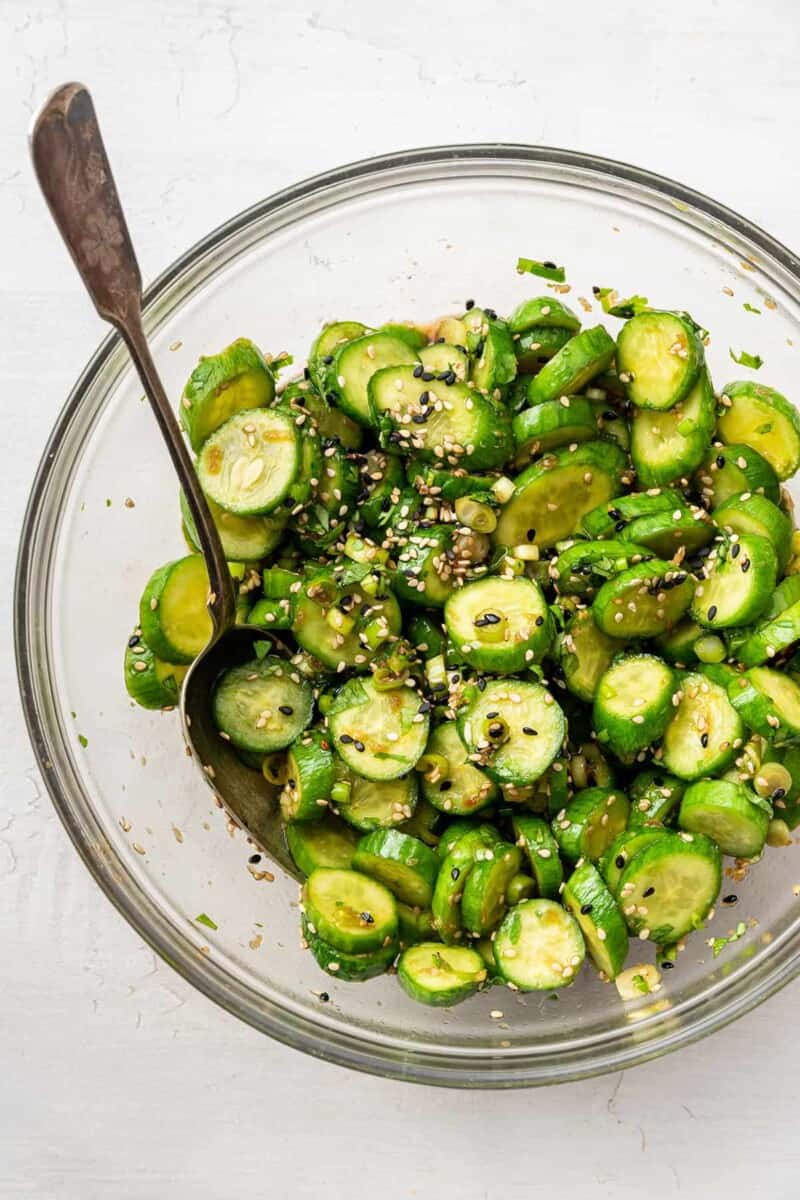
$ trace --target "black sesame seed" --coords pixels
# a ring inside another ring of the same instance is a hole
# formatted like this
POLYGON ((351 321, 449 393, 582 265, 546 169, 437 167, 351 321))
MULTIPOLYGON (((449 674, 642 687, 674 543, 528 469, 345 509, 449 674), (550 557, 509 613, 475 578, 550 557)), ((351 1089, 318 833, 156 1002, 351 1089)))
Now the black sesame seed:
POLYGON ((716 617, 718 609, 716 605, 711 605, 708 610, 708 619, 712 620, 716 617))
POLYGON ((353 741, 354 749, 358 752, 364 752, 365 748, 364 743, 359 740, 353 741))
POLYGON ((674 963, 668 960, 664 960, 661 964, 662 969, 673 969, 675 965, 674 963))
POLYGON ((308 367, 306 366, 303 371, 303 376, 304 380, 309 380, 310 378, 310 372, 308 367))
POLYGON ((503 725, 498 722, 496 722, 489 726, 488 732, 490 737, 497 738, 501 736, 504 730, 503 725))
POLYGON ((486 714, 486 718, 490 720, 499 716, 499 711, 493 711, 486 714))
POLYGON ((596 285, 592 285, 592 291, 594 295, 599 295, 600 291, 600 287, 596 285))
POLYGON ((707 749, 709 741, 709 737, 708 733, 703 733, 700 738, 701 746, 707 749))
POLYGON ((456 375, 454 371, 451 370, 446 373, 444 380, 447 386, 453 386, 456 382, 456 375))
POLYGON ((325 365, 329 365, 333 363, 334 359, 333 355, 325 355, 322 360, 325 365))
POLYGON ((731 551, 731 558, 733 559, 737 558, 740 552, 741 548, 740 544, 737 542, 732 545, 731 551))
POLYGON ((475 357, 479 359, 483 354, 485 344, 484 339, 480 339, 476 346, 475 351, 475 357))
POLYGON ((445 792, 449 791, 452 787, 452 781, 448 781, 446 780, 440 784, 440 789, 439 787, 440 792, 445 792))
POLYGON ((621 532, 626 528, 626 523, 623 519, 616 522, 615 527, 615 532, 621 532))
POLYGON ((435 343, 433 344, 445 344, 445 339, 443 336, 435 339, 435 343))
POLYGON ((620 854, 615 858, 615 865, 618 869, 622 869, 625 865, 625 859, 624 855, 620 854))
POLYGON ((601 414, 603 420, 612 421, 617 419, 617 413, 611 410, 607 410, 601 414))
POLYGON ((537 736, 537 731, 529 726, 523 726, 522 729, 523 734, 530 736, 537 736))
POLYGON ((422 364, 417 364, 413 369, 413 376, 416 378, 421 378, 424 368, 422 364))
POLYGON ((339 740, 341 744, 351 744, 354 740, 351 735, 345 733, 340 736, 339 740))
POLYGON ((486 679, 482 677, 479 677, 476 682, 478 688, 480 692, 484 691, 486 687, 486 679))
POLYGON ((722 903, 726 905, 735 905, 738 901, 738 896, 732 893, 722 898, 722 903))
POLYGON ((429 418, 429 413, 421 413, 412 415, 412 422, 418 424, 426 424, 429 418))
POLYGON ((549 260, 545 260, 542 265, 546 268, 551 269, 556 269, 556 263, 549 260))
POLYGON ((259 853, 255 853, 249 857, 248 861, 252 864, 258 864, 261 860, 261 856, 259 853))
POLYGON ((616 508, 611 508, 608 510, 608 514, 614 521, 618 521, 622 519, 622 514, 620 510, 616 508))
POLYGON ((423 391, 419 397, 419 403, 424 406, 428 405, 430 402, 430 393, 427 391, 423 391))
POLYGON ((774 801, 783 799, 786 794, 786 789, 779 787, 773 791, 771 798, 774 801))
POLYGON ((428 713, 431 709, 431 703, 428 701, 423 701, 417 710, 419 714, 423 714, 428 713))
POLYGON ((536 532, 535 528, 528 528, 526 536, 528 541, 533 542, 536 536, 536 532))
POLYGON ((540 615, 535 618, 535 625, 540 628, 544 623, 544 617, 540 615))
POLYGON ((456 685, 460 682, 461 678, 460 674, 455 673, 450 677, 450 681, 452 685, 456 685))
POLYGON ((456 882, 460 876, 460 869, 457 867, 453 867, 451 870, 451 879, 456 882))
POLYGON ((593 908, 592 903, 587 903, 582 905, 580 911, 582 915, 587 915, 592 912, 593 908))
POLYGON ((724 456, 720 455, 716 459, 716 464, 717 468, 722 469, 725 464, 725 460, 724 456))
POLYGON ((128 641, 128 646, 131 648, 136 646, 140 643, 141 639, 139 635, 132 635, 128 641))
POLYGON ((747 573, 750 568, 752 562, 748 559, 744 559, 741 564, 741 569, 743 573, 747 573))
POLYGON ((329 994, 325 991, 319 993, 319 1000, 324 1003, 330 1000, 329 994))
POLYGON ((465 303, 465 309, 468 311, 474 307, 475 303, 474 299, 468 299, 465 303))
POLYGON ((436 377, 439 381, 445 381, 450 372, 447 370, 438 373, 436 377))
POLYGON ((485 312, 487 316, 491 319, 496 320, 497 318, 497 313, 494 309, 490 308, 485 308, 485 312))
POLYGON ((291 706, 287 705, 280 705, 277 710, 284 715, 289 716, 293 715, 294 710, 291 706))
POLYGON ((428 382, 435 380, 435 373, 428 371, 423 371, 420 377, 423 381, 428 382))
POLYGON ((370 913, 365 911, 360 913, 360 917, 365 923, 369 925, 374 923, 374 916, 370 913))
POLYGON ((643 898, 647 898, 655 893, 655 889, 652 885, 643 892, 643 898))

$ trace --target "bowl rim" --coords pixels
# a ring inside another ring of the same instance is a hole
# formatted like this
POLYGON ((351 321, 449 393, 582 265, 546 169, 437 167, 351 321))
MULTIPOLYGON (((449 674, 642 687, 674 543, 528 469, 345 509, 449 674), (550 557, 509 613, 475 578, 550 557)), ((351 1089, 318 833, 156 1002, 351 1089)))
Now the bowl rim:
MULTIPOLYGON (((748 1012, 800 974, 800 946, 792 950, 787 938, 777 939, 771 969, 730 978, 687 1006, 693 1016, 689 1022, 675 1021, 676 1008, 665 1021, 641 1022, 642 1040, 626 1037, 623 1027, 608 1046, 591 1041, 576 1051, 505 1050, 500 1054, 406 1049, 359 1040, 359 1034, 318 1023, 256 995, 211 958, 200 955, 129 875, 126 890, 95 839, 89 839, 50 757, 47 717, 40 707, 27 600, 38 566, 32 554, 43 499, 62 444, 88 390, 123 343, 115 330, 102 341, 72 388, 48 438, 33 480, 21 529, 14 587, 14 638, 18 681, 25 719, 36 760, 54 807, 82 860, 107 897, 148 945, 200 992, 236 1016, 279 1041, 327 1061, 376 1075, 439 1086, 501 1088, 541 1085, 571 1081, 638 1064, 706 1036, 748 1012)), ((704 194, 659 174, 616 160, 561 148, 503 142, 441 145, 388 153, 356 161, 312 176, 272 194, 231 217, 185 251, 148 286, 143 295, 144 318, 186 270, 241 231, 286 206, 373 177, 418 166, 465 165, 487 160, 494 164, 563 168, 652 191, 668 202, 693 209, 746 239, 776 262, 800 285, 800 258, 756 224, 704 194)), ((97 834, 105 840, 98 821, 97 834)))

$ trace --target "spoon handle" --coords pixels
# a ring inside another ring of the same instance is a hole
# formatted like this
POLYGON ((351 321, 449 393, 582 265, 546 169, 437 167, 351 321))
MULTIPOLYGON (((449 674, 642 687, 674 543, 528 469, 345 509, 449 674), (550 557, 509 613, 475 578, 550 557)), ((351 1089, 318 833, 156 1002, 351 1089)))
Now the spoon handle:
POLYGON ((99 315, 115 326, 123 337, 159 425, 190 508, 208 570, 210 585, 208 606, 217 637, 235 623, 235 602, 232 583, 218 533, 199 483, 190 456, 148 347, 142 320, 140 272, 104 146, 90 93, 81 83, 68 83, 55 90, 37 115, 31 134, 31 151, 36 175, 56 224, 99 315))

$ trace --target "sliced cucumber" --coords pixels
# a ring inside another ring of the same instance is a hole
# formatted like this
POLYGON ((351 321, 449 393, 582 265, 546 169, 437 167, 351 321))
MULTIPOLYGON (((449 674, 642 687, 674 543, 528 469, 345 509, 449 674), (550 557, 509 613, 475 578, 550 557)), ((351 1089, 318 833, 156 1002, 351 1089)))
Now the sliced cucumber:
POLYGON ((284 749, 296 740, 311 721, 313 703, 312 688, 282 659, 268 656, 225 670, 215 687, 212 704, 214 720, 217 727, 237 749, 265 754, 284 749))
POLYGON ((792 522, 772 501, 757 493, 743 493, 731 497, 713 511, 712 517, 718 526, 730 533, 753 534, 767 538, 773 546, 780 571, 785 570, 791 556, 792 522))
POLYGON ((655 644, 661 655, 669 662, 681 669, 698 661, 694 648, 697 641, 704 636, 706 631, 696 622, 688 618, 683 618, 673 629, 658 636, 655 640, 655 644))
POLYGON ((512 817, 512 824, 517 844, 525 852, 540 895, 545 898, 557 899, 560 893, 563 881, 563 869, 559 855, 559 847, 547 823, 540 817, 525 814, 512 817))
POLYGON ((320 867, 346 869, 351 867, 357 843, 357 834, 330 813, 325 813, 320 821, 289 824, 285 830, 288 847, 298 869, 307 876, 320 867))
POLYGON ((594 598, 592 609, 598 628, 612 638, 642 638, 659 636, 673 627, 689 607, 694 591, 694 579, 685 571, 668 562, 654 559, 625 571, 605 583, 594 598))
POLYGON ((182 665, 161 661, 150 649, 137 631, 127 640, 124 664, 124 673, 127 692, 136 703, 147 709, 172 708, 178 703, 181 684, 187 668, 182 665))
POLYGON ((632 416, 630 453, 641 485, 647 487, 658 486, 688 477, 702 464, 708 453, 716 422, 716 409, 713 391, 708 373, 703 369, 685 398, 666 411, 653 411, 649 409, 637 409, 632 416))
POLYGON ((437 503, 443 500, 451 502, 464 497, 469 497, 485 505, 496 505, 497 501, 492 490, 492 485, 495 481, 493 477, 484 475, 472 475, 460 468, 444 470, 428 464, 419 464, 413 461, 407 465, 406 476, 410 486, 437 503))
POLYGON ((561 550, 557 558, 551 560, 550 575, 555 581, 557 590, 562 594, 592 597, 608 578, 612 578, 629 568, 653 557, 652 551, 634 543, 615 540, 578 541, 561 550))
POLYGON ((461 940, 464 935, 461 902, 465 885, 479 854, 501 841, 492 826, 480 825, 463 832, 442 860, 437 877, 431 906, 436 930, 445 943, 453 944, 461 940))
POLYGON ((363 426, 373 425, 374 415, 370 405, 368 386, 373 375, 383 369, 408 364, 412 366, 419 363, 418 353, 408 345, 406 340, 390 334, 375 332, 349 341, 334 354, 334 363, 327 369, 326 386, 336 397, 337 404, 350 417, 363 426))
POLYGON ((467 932, 475 936, 485 936, 495 929, 504 915, 507 905, 506 894, 511 881, 519 871, 523 859, 519 847, 503 842, 497 842, 493 847, 478 851, 474 865, 467 878, 464 886, 461 905, 463 925, 467 932))
POLYGON ((597 426, 594 411, 590 402, 581 396, 571 396, 548 401, 525 409, 515 416, 512 423, 512 430, 515 446, 515 465, 520 466, 527 464, 532 457, 569 444, 591 441, 597 437, 597 426))
POLYGON ((594 698, 597 686, 601 677, 611 664, 613 658, 625 646, 616 638, 610 638, 598 628, 591 610, 577 611, 566 632, 558 636, 556 644, 556 656, 568 689, 580 699, 591 702, 594 698))
POLYGON ((676 507, 685 506, 685 499, 681 493, 672 489, 653 488, 650 492, 637 492, 617 497, 586 514, 580 522, 579 532, 590 538, 610 538, 623 532, 630 521, 660 513, 674 511, 676 507))
POLYGON ((664 733, 662 762, 667 771, 683 780, 693 780, 725 770, 735 758, 743 737, 744 731, 741 719, 730 702, 725 688, 700 674, 689 674, 682 679, 673 718, 664 733))
POLYGON ((615 900, 596 868, 589 862, 585 862, 576 868, 566 882, 563 895, 564 904, 573 915, 581 930, 589 953, 598 969, 609 979, 614 979, 624 966, 628 950, 628 935, 625 922, 615 900))
POLYGON ((401 613, 394 595, 383 578, 365 572, 360 582, 348 582, 348 575, 331 567, 311 574, 294 595, 292 630, 299 644, 328 668, 338 671, 340 663, 363 669, 379 643, 371 644, 372 632, 383 633, 382 641, 399 635, 401 627, 401 613), (368 594, 364 585, 370 586, 369 579, 378 580, 377 594, 368 594))
POLYGON ((729 384, 722 390, 723 405, 718 424, 720 437, 727 443, 745 444, 758 452, 771 466, 780 480, 789 479, 800 467, 800 417, 794 405, 776 390, 751 381, 742 381, 729 384))
POLYGON ((416 778, 412 773, 398 779, 378 782, 357 776, 337 763, 337 779, 340 785, 345 784, 336 800, 337 811, 348 824, 363 832, 394 828, 406 824, 415 814, 418 794, 416 778))
POLYGON ((355 509, 360 485, 358 464, 343 451, 337 440, 322 442, 323 468, 312 502, 298 513, 295 506, 293 510, 293 523, 298 534, 299 547, 303 554, 312 559, 320 558, 342 535, 355 509))
POLYGON ((449 1007, 466 999, 475 993, 487 977, 487 968, 480 954, 468 947, 445 946, 435 942, 423 942, 403 950, 397 965, 398 981, 405 992, 414 1000, 432 1006, 449 1007))
MULTIPOLYGON (((281 542, 288 520, 288 512, 278 511, 265 516, 243 517, 226 511, 207 496, 207 502, 221 541, 224 555, 229 561, 254 562, 263 559, 272 553, 281 542)), ((183 524, 193 549, 200 552, 200 543, 185 494, 180 493, 180 507, 183 524)))
POLYGON ((680 827, 687 832, 704 834, 715 842, 723 854, 739 858, 754 858, 761 854, 765 844, 772 810, 768 802, 763 800, 744 784, 725 780, 703 780, 690 785, 682 799, 678 820, 680 827))
POLYGON ((464 382, 468 379, 469 367, 469 359, 464 347, 437 341, 437 342, 419 349, 419 358, 426 372, 432 372, 446 383, 450 375, 454 377, 452 381, 464 382))
POLYGON ((275 388, 274 376, 262 354, 250 340, 242 338, 237 340, 218 354, 201 358, 185 387, 180 406, 181 423, 188 435, 193 449, 198 452, 209 436, 238 411, 267 407, 273 400, 275 388))
POLYGON ((711 630, 725 629, 747 625, 759 618, 768 606, 776 584, 777 574, 777 559, 771 542, 757 534, 742 534, 735 540, 726 540, 716 546, 706 561, 706 578, 696 587, 691 607, 691 615, 701 625, 711 630))
POLYGON ((600 325, 581 331, 574 336, 544 365, 539 373, 532 378, 527 395, 531 404, 538 404, 564 396, 569 396, 579 392, 598 375, 607 370, 614 358, 616 351, 615 343, 604 328, 600 325))
POLYGON ((310 730, 292 745, 287 756, 287 779, 280 797, 281 814, 285 822, 315 820, 321 818, 330 801, 331 789, 335 779, 333 755, 327 735, 317 730, 310 730))
MULTIPOLYGON (((402 601, 415 605, 440 607, 444 605, 456 585, 453 526, 437 525, 418 532, 414 531, 403 535, 402 548, 397 557, 397 569, 393 577, 395 590, 402 601)), ((408 523, 414 528, 415 523, 411 518, 408 523)))
POLYGON ((199 555, 191 555, 165 565, 154 572, 146 586, 140 602, 139 622, 143 641, 160 660, 170 663, 189 664, 204 649, 212 633, 212 623, 208 612, 209 586, 208 575, 203 558, 199 555))
MULTIPOLYGON (((351 451, 360 449, 364 436, 362 428, 327 400, 324 395, 316 390, 314 384, 307 378, 289 384, 281 393, 281 399, 290 399, 305 408, 315 425, 320 438, 329 445, 334 440, 346 450, 351 451)), ((331 395, 334 402, 336 398, 331 395)))
POLYGON ((446 602, 444 615, 448 635, 463 659, 477 670, 503 674, 519 672, 543 658, 553 640, 554 628, 548 607, 540 587, 533 581, 524 577, 505 579, 493 577, 474 582, 452 593, 446 602))
POLYGON ((430 910, 423 910, 397 902, 399 929, 399 941, 401 949, 405 949, 412 945, 435 939, 436 935, 432 914, 430 910))
POLYGON ((790 649, 800 641, 800 602, 796 602, 783 610, 776 616, 761 623, 735 651, 735 658, 746 667, 761 666, 779 654, 790 649))
POLYGON ((578 791, 567 805, 565 810, 554 818, 552 825, 554 835, 563 855, 572 862, 585 858, 594 861, 599 860, 610 843, 625 827, 630 807, 628 799, 621 791, 597 787, 578 791))
POLYGON ((717 508, 732 497, 744 493, 756 493, 764 495, 775 504, 779 503, 780 491, 777 476, 768 462, 755 450, 744 444, 731 444, 724 446, 717 441, 712 447, 708 455, 697 471, 696 482, 702 496, 711 509, 717 508))
POLYGON ((568 537, 577 527, 583 515, 618 493, 621 487, 621 478, 627 465, 625 454, 611 443, 595 441, 579 445, 573 450, 568 447, 552 452, 533 464, 516 479, 514 494, 502 508, 493 537, 495 543, 512 547, 529 543, 547 548, 568 537))
POLYGON ((638 518, 630 522, 620 535, 622 542, 629 541, 639 547, 643 547, 660 558, 670 559, 681 549, 690 557, 699 549, 711 541, 716 531, 714 523, 702 508, 688 508, 681 505, 670 511, 638 518))
POLYGON ((361 475, 366 495, 362 494, 359 505, 359 516, 371 528, 377 528, 382 513, 391 503, 392 493, 404 486, 405 478, 402 461, 396 456, 387 454, 379 450, 371 450, 366 454, 361 471, 361 475))
POLYGON ((567 729, 563 712, 547 689, 540 684, 512 680, 489 682, 459 714, 458 728, 471 760, 497 782, 523 785, 535 782, 541 777, 559 753, 567 729))
POLYGON ((369 678, 353 678, 344 686, 328 711, 327 717, 335 748, 349 768, 356 774, 377 782, 397 779, 412 769, 424 751, 429 731, 427 708, 414 690, 404 687, 380 692, 369 678))
POLYGON ((342 321, 325 325, 310 349, 308 362, 309 373, 320 394, 324 395, 326 391, 326 381, 330 368, 333 364, 335 353, 347 343, 363 336, 368 332, 366 326, 356 321, 342 321))
POLYGON ((413 349, 419 352, 428 345, 428 334, 421 328, 410 322, 393 322, 381 325, 377 332, 389 335, 400 339, 413 349))
POLYGON ((353 869, 376 879, 391 891, 398 901, 413 907, 426 908, 430 906, 434 885, 439 867, 439 860, 435 852, 419 840, 395 829, 378 831, 368 834, 359 841, 352 864, 353 869))
POLYGON ((545 295, 521 302, 508 318, 508 326, 512 334, 523 334, 536 327, 564 329, 576 333, 581 329, 581 318, 570 308, 554 296, 545 295))
POLYGON ((662 825, 669 823, 680 802, 686 786, 685 782, 668 773, 658 769, 648 769, 638 774, 630 786, 631 810, 627 827, 631 830, 654 824, 662 825))
POLYGON ((573 916, 558 904, 544 897, 525 901, 510 909, 497 931, 494 941, 494 952, 498 970, 503 979, 522 991, 551 990, 573 983, 585 956, 585 946, 579 925, 573 916))
POLYGON ((728 694, 731 702, 746 726, 753 732, 778 745, 797 738, 800 734, 800 686, 789 676, 767 667, 753 667, 729 685, 728 694))
MULTIPOLYGON (((474 346, 474 358, 471 371, 471 379, 476 388, 484 390, 491 394, 495 389, 504 387, 515 379, 517 372, 517 362, 514 343, 508 327, 504 321, 486 317, 481 325, 479 340, 474 346)), ((476 310, 472 311, 464 319, 468 332, 468 346, 470 346, 470 322, 476 310)))
POLYGON ((704 359, 703 345, 694 326, 679 313, 650 310, 628 319, 620 332, 617 342, 617 369, 626 387, 628 398, 640 409, 669 410, 688 395, 702 367, 704 359))
POLYGON ((416 374, 412 366, 391 366, 375 374, 370 381, 369 394, 374 423, 384 430, 384 441, 388 448, 395 447, 401 452, 412 453, 424 461, 463 467, 469 470, 487 470, 503 466, 512 450, 511 423, 507 413, 476 388, 462 383, 436 379, 430 380, 416 374))
POLYGON ((622 874, 629 862, 641 851, 658 839, 665 831, 663 827, 650 826, 643 828, 625 830, 619 833, 609 845, 599 861, 598 868, 612 895, 617 899, 622 874))
POLYGON ((398 927, 396 904, 391 892, 381 884, 354 870, 319 868, 309 875, 303 887, 302 901, 310 932, 338 950, 361 954, 383 948, 396 940, 398 927))
POLYGON ((307 918, 303 916, 301 922, 303 937, 317 964, 328 974, 342 982, 364 982, 386 972, 396 957, 399 949, 399 942, 395 939, 379 949, 364 953, 349 953, 330 945, 311 931, 307 918))
POLYGON ((433 729, 424 757, 434 763, 441 759, 444 765, 421 776, 421 788, 423 796, 437 809, 452 815, 467 815, 476 813, 492 804, 499 796, 498 785, 469 761, 465 747, 459 736, 455 722, 444 722, 433 729))
POLYGON ((612 664, 599 681, 593 709, 593 725, 600 743, 608 746, 620 758, 629 760, 639 751, 661 737, 673 716, 672 698, 676 688, 676 678, 671 668, 659 658, 645 654, 636 654, 623 657, 612 664))
POLYGON ((274 409, 259 409, 240 413, 231 417, 208 438, 201 449, 197 463, 198 477, 204 492, 224 510, 242 516, 251 516, 269 513, 278 507, 287 495, 297 475, 300 464, 300 447, 296 423, 284 412, 274 409))
POLYGON ((536 895, 538 891, 537 885, 534 879, 523 872, 519 872, 510 879, 506 892, 506 903, 510 907, 536 895))
POLYGON ((526 403, 530 382, 529 375, 536 372, 542 364, 555 356, 573 337, 573 332, 567 329, 551 328, 543 326, 536 326, 520 335, 514 342, 518 371, 527 373, 521 377, 525 379, 525 397, 526 403))
POLYGON ((619 902, 631 932, 661 945, 673 944, 701 925, 715 904, 721 885, 721 861, 719 849, 714 842, 700 834, 665 832, 661 837, 635 855, 622 874, 618 891, 619 902))

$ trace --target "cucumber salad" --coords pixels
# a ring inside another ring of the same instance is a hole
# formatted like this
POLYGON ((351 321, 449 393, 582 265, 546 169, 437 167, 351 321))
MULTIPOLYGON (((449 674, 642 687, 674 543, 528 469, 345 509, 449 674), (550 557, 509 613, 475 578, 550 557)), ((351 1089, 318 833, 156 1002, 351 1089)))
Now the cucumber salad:
MULTIPOLYGON (((745 379, 715 389, 705 362, 706 332, 685 312, 622 304, 615 338, 600 324, 585 327, 555 287, 504 317, 473 304, 431 326, 337 321, 324 327, 311 348, 303 377, 277 385, 290 357, 269 358, 245 338, 198 363, 180 400, 180 415, 238 592, 238 620, 268 630, 252 661, 222 672, 211 700, 219 734, 250 768, 278 787, 287 845, 302 877, 301 940, 324 972, 339 981, 363 981, 389 971, 416 1001, 448 1006, 495 982, 524 992, 569 986, 587 960, 610 981, 630 974, 644 992, 712 913, 721 891, 724 856, 738 872, 800 824, 800 542, 783 482, 800 466, 800 416, 783 394, 745 379), (652 943, 654 964, 624 968, 635 943, 652 943)), ((147 709, 175 706, 183 674, 210 636, 208 580, 188 506, 180 506, 188 554, 157 569, 147 584, 124 661, 128 694, 147 709)))

